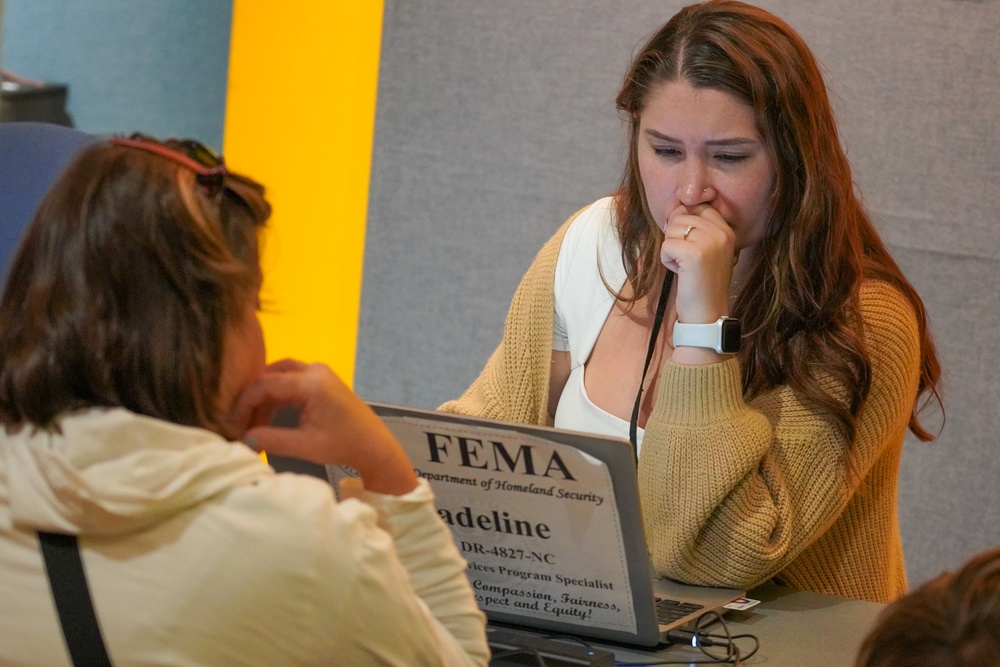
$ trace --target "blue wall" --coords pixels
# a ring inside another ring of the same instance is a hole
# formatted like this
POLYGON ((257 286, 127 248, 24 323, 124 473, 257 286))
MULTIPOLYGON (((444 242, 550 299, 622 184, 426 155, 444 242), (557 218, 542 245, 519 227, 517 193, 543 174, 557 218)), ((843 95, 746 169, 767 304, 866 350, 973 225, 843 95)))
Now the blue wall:
POLYGON ((69 84, 68 111, 78 129, 96 133, 115 133, 141 131, 160 137, 174 136, 196 138, 220 149, 222 142, 233 0, 4 0, 0 40, 0 66, 26 78, 69 84))

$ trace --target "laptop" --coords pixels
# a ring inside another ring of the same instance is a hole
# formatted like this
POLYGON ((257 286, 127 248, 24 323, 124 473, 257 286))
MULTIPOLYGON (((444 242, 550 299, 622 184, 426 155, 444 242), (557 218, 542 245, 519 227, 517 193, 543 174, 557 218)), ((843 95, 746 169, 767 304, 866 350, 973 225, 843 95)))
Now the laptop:
MULTIPOLYGON (((722 612, 725 605, 745 596, 743 590, 692 586, 656 576, 649 560, 640 509, 634 451, 627 440, 558 429, 476 418, 381 403, 369 403, 405 448, 419 477, 426 478, 435 492, 438 514, 450 526, 456 544, 468 563, 467 573, 480 607, 491 622, 647 647, 666 642, 667 630, 690 628, 702 613, 722 612)), ((356 474, 349 468, 331 465, 326 471, 331 482, 356 474)))

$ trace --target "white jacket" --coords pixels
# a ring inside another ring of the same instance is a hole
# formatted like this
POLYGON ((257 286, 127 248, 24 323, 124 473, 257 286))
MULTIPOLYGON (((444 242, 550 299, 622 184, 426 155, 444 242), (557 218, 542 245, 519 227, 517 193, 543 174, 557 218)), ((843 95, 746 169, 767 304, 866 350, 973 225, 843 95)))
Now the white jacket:
POLYGON ((292 474, 275 474, 251 449, 207 431, 140 416, 122 409, 92 409, 63 417, 58 434, 26 427, 0 438, 0 665, 69 665, 69 661, 38 546, 37 530, 78 534, 95 609, 110 656, 115 666, 136 665, 485 665, 489 660, 482 617, 464 574, 466 565, 434 510, 432 492, 425 482, 401 498, 365 492, 338 503, 324 481, 292 474))

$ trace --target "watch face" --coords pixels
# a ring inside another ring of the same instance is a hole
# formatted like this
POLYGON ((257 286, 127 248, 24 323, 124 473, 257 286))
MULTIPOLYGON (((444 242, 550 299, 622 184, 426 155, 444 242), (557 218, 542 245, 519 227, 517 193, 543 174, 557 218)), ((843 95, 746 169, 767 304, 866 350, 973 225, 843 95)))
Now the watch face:
POLYGON ((734 354, 738 352, 740 347, 741 333, 740 320, 732 318, 727 318, 722 320, 721 333, 721 352, 729 354, 734 354))

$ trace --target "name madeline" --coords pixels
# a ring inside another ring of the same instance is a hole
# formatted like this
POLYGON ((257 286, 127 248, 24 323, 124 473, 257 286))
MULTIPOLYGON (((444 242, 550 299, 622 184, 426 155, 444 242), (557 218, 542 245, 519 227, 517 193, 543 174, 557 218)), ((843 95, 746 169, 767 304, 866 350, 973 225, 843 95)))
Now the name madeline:
POLYGON ((533 523, 520 519, 512 518, 507 511, 499 512, 495 510, 485 513, 473 512, 472 507, 466 506, 455 512, 441 507, 437 511, 442 520, 449 525, 458 525, 463 527, 527 537, 535 537, 548 540, 551 536, 551 528, 543 523, 533 523))

